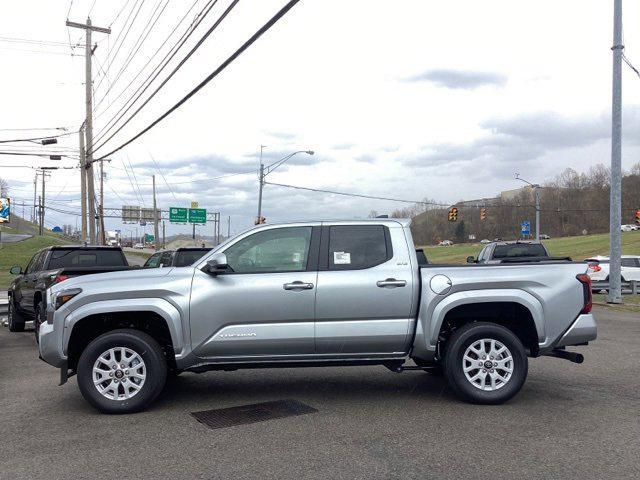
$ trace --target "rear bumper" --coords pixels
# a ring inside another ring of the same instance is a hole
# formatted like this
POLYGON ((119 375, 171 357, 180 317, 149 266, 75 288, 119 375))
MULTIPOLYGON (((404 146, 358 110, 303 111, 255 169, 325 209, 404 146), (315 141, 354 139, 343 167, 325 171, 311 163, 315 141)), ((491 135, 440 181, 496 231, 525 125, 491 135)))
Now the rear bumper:
POLYGON ((559 347, 582 344, 597 339, 597 328, 593 314, 580 314, 574 322, 555 345, 555 347, 559 347))

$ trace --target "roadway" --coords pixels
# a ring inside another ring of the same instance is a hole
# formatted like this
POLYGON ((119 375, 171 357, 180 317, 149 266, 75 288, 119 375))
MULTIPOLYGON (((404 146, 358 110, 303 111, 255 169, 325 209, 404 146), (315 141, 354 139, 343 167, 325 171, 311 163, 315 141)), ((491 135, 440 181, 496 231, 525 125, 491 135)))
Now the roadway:
POLYGON ((596 307, 600 339, 581 350, 587 358, 582 366, 551 358, 531 359, 528 380, 520 394, 503 406, 473 406, 458 401, 440 378, 419 371, 394 374, 382 367, 271 369, 182 375, 170 381, 160 399, 146 413, 112 416, 97 413, 80 397, 75 378, 58 388, 58 371, 38 359, 32 332, 12 333, 0 327, 0 421, 2 448, 0 478, 23 479, 79 478, 124 479, 163 478, 260 479, 517 479, 639 479, 638 441, 640 437, 640 393, 637 373, 640 354, 640 322, 637 315, 596 307), (215 430, 210 430, 191 417, 190 412, 289 398, 296 399, 318 409, 317 413, 215 430))

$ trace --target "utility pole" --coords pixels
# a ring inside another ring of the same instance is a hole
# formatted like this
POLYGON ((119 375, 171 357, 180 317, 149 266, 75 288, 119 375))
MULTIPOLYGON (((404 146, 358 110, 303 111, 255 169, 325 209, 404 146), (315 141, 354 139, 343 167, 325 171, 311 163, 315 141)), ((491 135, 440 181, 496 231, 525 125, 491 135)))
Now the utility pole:
POLYGON ((153 203, 154 225, 154 241, 155 249, 157 252, 159 243, 159 234, 158 215, 156 199, 156 190, 155 175, 152 175, 153 193, 153 203))
POLYGON ((259 180, 259 189, 258 210, 256 224, 260 223, 262 208, 262 199, 264 183, 265 174, 264 173, 264 166, 262 160, 264 145, 260 145, 260 157, 259 180))
POLYGON ((87 238, 87 174, 85 162, 85 146, 84 129, 81 127, 79 134, 80 169, 81 175, 81 212, 82 216, 81 221, 81 242, 85 242, 87 238))
POLYGON ((38 196, 38 213, 39 221, 38 219, 39 231, 39 236, 43 236, 43 215, 42 200, 41 196, 38 196))
POLYGON ((85 30, 85 93, 86 115, 85 125, 86 147, 85 163, 86 165, 86 175, 89 181, 87 185, 88 189, 89 215, 91 220, 89 225, 90 237, 91 244, 96 244, 96 230, 95 193, 93 175, 93 127, 92 74, 92 58, 93 50, 91 46, 91 36, 93 31, 109 34, 111 33, 110 28, 105 28, 92 26, 90 18, 87 18, 87 23, 83 24, 67 20, 65 24, 69 27, 78 28, 85 30))
POLYGON ((34 180, 34 191, 33 204, 32 223, 36 223, 37 214, 36 213, 36 204, 37 188, 38 172, 36 169, 34 180))
POLYGON ((162 224, 162 247, 164 250, 165 246, 165 222, 163 219, 162 224))
POLYGON ((104 160, 100 160, 100 202, 99 207, 100 213, 99 211, 100 221, 100 233, 101 245, 106 245, 106 238, 104 220, 104 172, 103 170, 104 160))
POLYGON ((622 55, 624 47, 622 43, 622 0, 614 0, 614 33, 612 50, 613 54, 612 103, 612 129, 611 152, 611 177, 610 200, 610 261, 608 303, 622 303, 621 280, 621 142, 621 129, 622 125, 621 110, 622 81, 621 76, 621 69, 622 55))
POLYGON ((45 211, 45 184, 46 172, 42 171, 42 179, 41 202, 41 208, 40 212, 41 218, 39 231, 39 235, 42 236, 43 234, 44 227, 45 211))
POLYGON ((231 220, 231 216, 228 216, 227 225, 227 240, 230 236, 230 230, 231 220))
POLYGON ((535 208, 536 212, 536 238, 535 236, 536 241, 540 241, 540 208, 541 210, 540 201, 540 195, 539 191, 540 187, 539 185, 536 185, 535 190, 535 200, 536 204, 535 208))

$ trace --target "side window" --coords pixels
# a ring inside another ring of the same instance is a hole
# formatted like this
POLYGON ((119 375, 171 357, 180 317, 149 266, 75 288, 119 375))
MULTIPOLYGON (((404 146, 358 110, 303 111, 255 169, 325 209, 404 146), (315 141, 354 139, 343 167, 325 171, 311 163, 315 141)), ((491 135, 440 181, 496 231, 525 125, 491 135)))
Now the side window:
POLYGON ((329 231, 329 270, 354 270, 370 268, 383 263, 392 257, 391 245, 388 239, 388 232, 383 225, 346 225, 344 226, 330 226, 329 231))
POLYGON ((38 253, 37 253, 29 264, 27 273, 34 273, 39 271, 42 269, 42 265, 44 258, 46 255, 46 251, 42 251, 38 253))
POLYGON ((636 267, 636 259, 632 258, 622 258, 621 261, 621 266, 626 267, 636 267))
POLYGON ((40 254, 41 253, 36 253, 31 259, 27 265, 25 269, 25 273, 31 273, 33 270, 33 268, 40 254))
POLYGON ((160 266, 163 267, 170 267, 172 262, 172 252, 173 251, 163 252, 160 258, 160 266))
POLYGON ((480 252, 478 255, 477 260, 478 262, 482 262, 484 259, 485 254, 487 247, 484 247, 480 252))
POLYGON ((146 268, 157 268, 159 265, 160 261, 161 253, 157 253, 153 255, 145 262, 145 263, 143 267, 146 268))
POLYGON ((249 236, 232 245, 224 251, 229 266, 237 273, 253 273, 299 271, 304 271, 307 267, 311 237, 312 227, 287 227, 261 231, 249 236))

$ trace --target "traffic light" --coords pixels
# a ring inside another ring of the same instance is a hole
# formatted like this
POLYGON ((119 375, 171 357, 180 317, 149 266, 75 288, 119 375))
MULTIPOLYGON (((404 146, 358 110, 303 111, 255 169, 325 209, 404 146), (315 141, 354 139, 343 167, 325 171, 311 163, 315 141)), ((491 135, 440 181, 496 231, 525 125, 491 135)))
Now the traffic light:
POLYGON ((635 212, 635 221, 637 225, 640 225, 640 209, 635 212))
POLYGON ((481 208, 480 211, 480 219, 481 221, 485 221, 487 218, 487 213, 486 208, 481 208))
POLYGON ((448 220, 451 221, 457 221, 458 215, 458 208, 456 207, 452 207, 449 211, 448 216, 448 220))
POLYGON ((261 216, 259 218, 258 216, 254 222, 255 225, 264 224, 266 223, 266 221, 265 217, 261 216))

